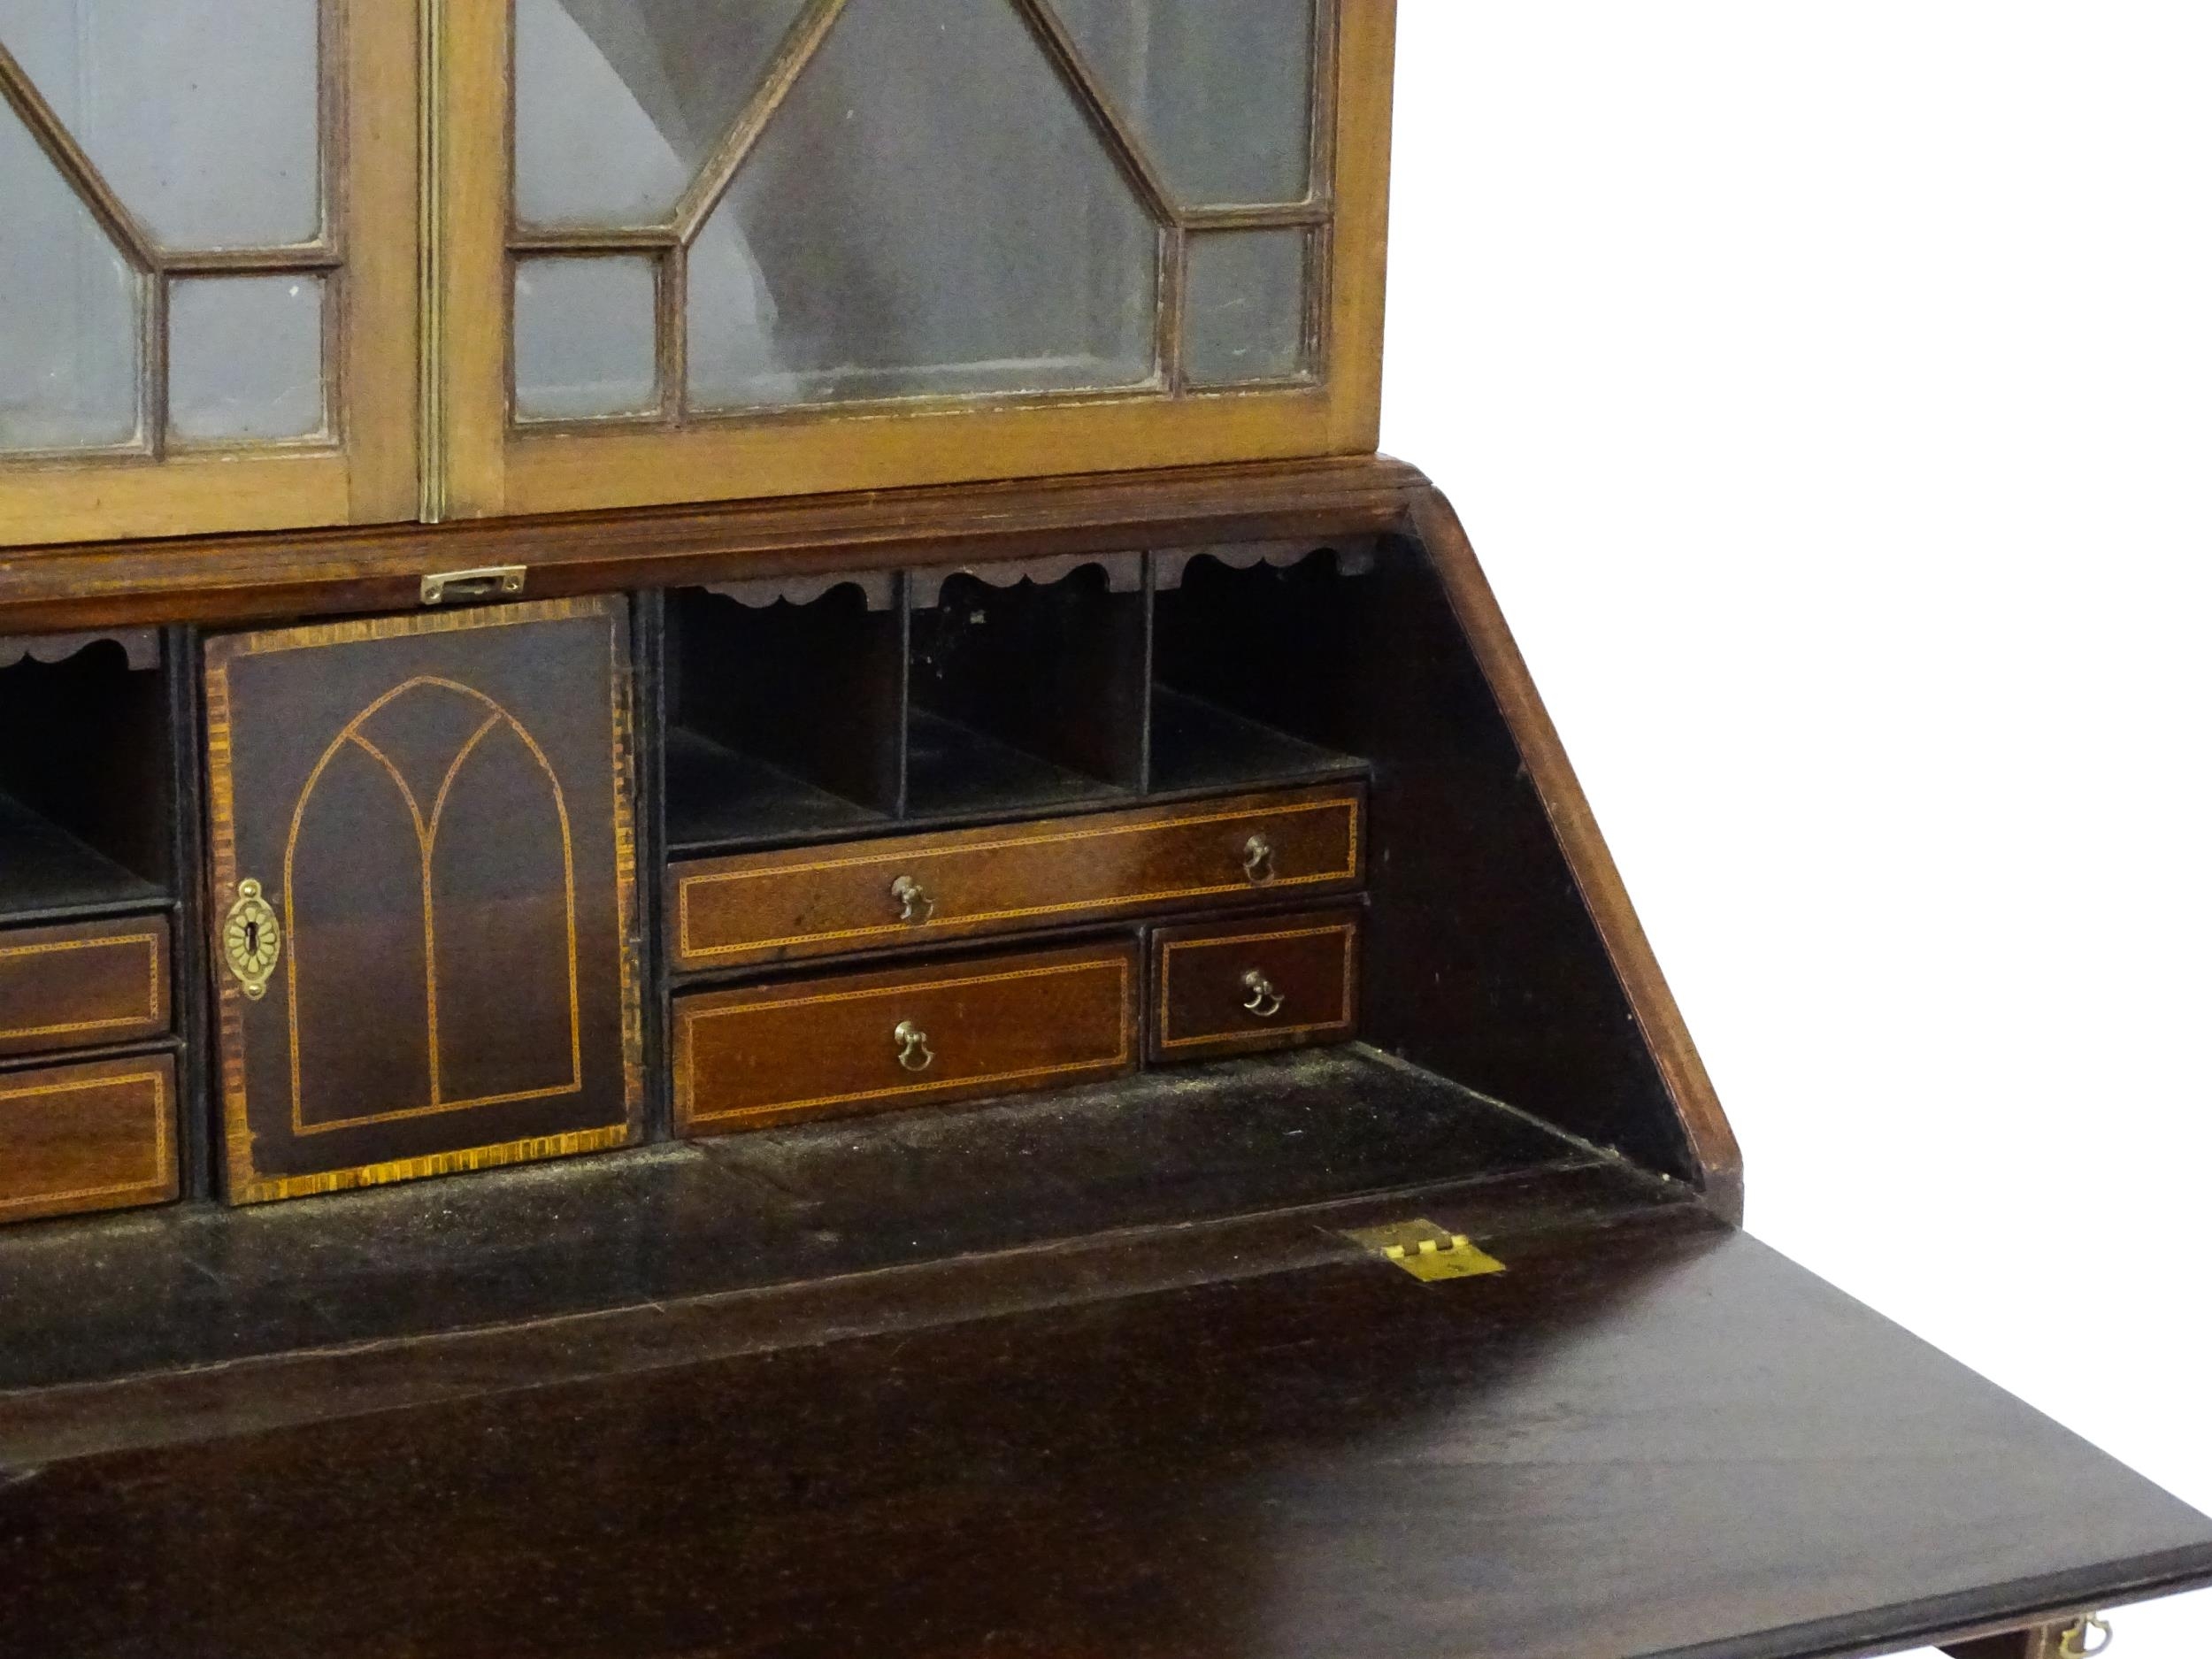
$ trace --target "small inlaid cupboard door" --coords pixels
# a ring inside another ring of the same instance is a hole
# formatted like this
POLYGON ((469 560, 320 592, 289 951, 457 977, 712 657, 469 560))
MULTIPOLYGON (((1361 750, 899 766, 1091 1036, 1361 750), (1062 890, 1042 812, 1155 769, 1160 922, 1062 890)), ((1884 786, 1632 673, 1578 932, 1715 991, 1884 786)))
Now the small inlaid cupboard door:
POLYGON ((206 647, 214 974, 219 987, 229 1197, 251 1202, 614 1147, 634 1138, 641 1102, 626 605, 619 599, 544 603, 226 636, 206 647))
POLYGON ((444 12, 439 105, 443 133, 445 489, 456 514, 548 511, 1371 449, 1375 439, 1394 0, 486 0, 444 12))
POLYGON ((419 200, 416 6, 394 0, 0 0, 0 545, 401 519, 414 517, 419 200))

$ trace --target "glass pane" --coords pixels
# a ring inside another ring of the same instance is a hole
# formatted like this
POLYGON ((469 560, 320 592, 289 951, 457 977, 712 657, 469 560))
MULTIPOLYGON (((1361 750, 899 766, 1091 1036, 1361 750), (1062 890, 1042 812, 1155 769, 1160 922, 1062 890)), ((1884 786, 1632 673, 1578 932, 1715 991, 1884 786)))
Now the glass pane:
POLYGON ((515 409, 520 419, 559 419, 650 411, 657 403, 657 262, 644 257, 543 257, 525 261, 517 269, 514 312, 515 409))
POLYGON ((140 280, 6 103, 0 100, 0 452, 58 449, 127 444, 139 436, 140 280))
POLYGON ((1216 386, 1290 377, 1304 370, 1309 233, 1299 229, 1202 234, 1191 237, 1186 300, 1186 377, 1193 385, 1216 386))
POLYGON ((986 394, 1133 386, 1153 380, 1159 233, 1010 0, 852 0, 762 136, 691 255, 689 302, 690 392, 697 408, 719 409, 929 394, 986 394))
POLYGON ((718 140, 751 100, 785 35, 806 6, 802 0, 515 0, 516 108, 516 208, 524 224, 622 227, 664 222, 718 140))
POLYGON ((1315 0, 1052 0, 1095 75, 1137 130, 1172 191, 1194 206, 1290 203, 1305 200, 1310 191, 1315 0))
POLYGON ((180 280, 172 285, 170 320, 170 430, 172 438, 187 442, 274 440, 313 436, 326 425, 323 376, 324 282, 311 274, 180 280))
POLYGON ((309 0, 0 0, 0 42, 4 40, 120 199, 158 243, 179 249, 266 247, 314 240, 319 231, 318 3, 309 0))

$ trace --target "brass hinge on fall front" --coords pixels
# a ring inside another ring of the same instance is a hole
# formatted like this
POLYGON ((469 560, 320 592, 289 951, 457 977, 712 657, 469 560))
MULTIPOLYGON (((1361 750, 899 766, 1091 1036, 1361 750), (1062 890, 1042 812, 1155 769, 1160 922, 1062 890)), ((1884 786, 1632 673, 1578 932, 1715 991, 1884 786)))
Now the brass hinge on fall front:
POLYGON ((1465 1234, 1449 1232, 1425 1219, 1416 1219, 1372 1228, 1349 1230, 1343 1235, 1425 1283, 1494 1274, 1506 1271, 1503 1263, 1471 1244, 1465 1234))
POLYGON ((2112 1645, 2112 1626, 2103 1617, 2090 1615, 2066 1624, 2055 1624, 1944 1646, 1941 1651, 1954 1659, 2093 1659, 2112 1645))

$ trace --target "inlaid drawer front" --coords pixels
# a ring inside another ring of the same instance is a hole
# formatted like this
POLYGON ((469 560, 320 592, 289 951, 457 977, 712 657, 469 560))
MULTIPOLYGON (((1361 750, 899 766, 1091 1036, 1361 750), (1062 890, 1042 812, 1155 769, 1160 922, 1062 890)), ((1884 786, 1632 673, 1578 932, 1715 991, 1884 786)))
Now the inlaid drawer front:
POLYGON ((679 969, 695 970, 824 955, 1226 902, 1299 890, 1325 891, 1356 887, 1362 872, 1363 793, 1339 787, 1225 799, 685 864, 671 872, 669 903, 679 969))
POLYGON ((175 1143, 175 1077, 173 1059, 165 1055, 0 1074, 0 1223, 167 1202, 179 1194, 175 1143))
POLYGON ((119 1043, 167 1033, 171 1021, 168 924, 163 917, 142 918, 0 933, 0 1055, 20 1055, 119 1043))
POLYGON ((1356 912, 1340 911, 1155 931, 1152 948, 1154 1011, 1149 1049, 1155 1060, 1187 1060, 1348 1039, 1357 1026, 1359 918, 1356 912))
POLYGON ((685 1135, 713 1134, 795 1118, 882 1110, 1081 1082, 1126 1072, 1135 1064, 1138 958, 1133 940, 684 995, 674 1003, 677 1128, 685 1135))

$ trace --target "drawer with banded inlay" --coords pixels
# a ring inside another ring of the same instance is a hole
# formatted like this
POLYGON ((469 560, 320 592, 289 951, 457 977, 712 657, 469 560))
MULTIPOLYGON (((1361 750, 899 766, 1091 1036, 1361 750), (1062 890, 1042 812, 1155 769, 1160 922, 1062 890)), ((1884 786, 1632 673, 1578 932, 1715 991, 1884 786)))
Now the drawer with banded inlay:
POLYGON ((165 918, 157 916, 0 932, 0 1055, 24 1056, 121 1043, 166 1034, 171 1024, 168 923, 165 918))
POLYGON ((1132 1071, 1137 1056, 1139 964, 1135 941, 1118 941, 825 976, 679 996, 674 1002, 673 1035, 677 1128, 686 1136, 710 1135, 794 1118, 895 1109, 1096 1080, 1132 1071))
POLYGON ((175 1070, 171 1056, 156 1056, 84 1063, 0 1074, 0 1223, 165 1202, 177 1196, 175 1070))
POLYGON ((1148 1051, 1155 1061, 1187 1061, 1351 1039, 1357 1027, 1360 915, 1346 910, 1155 930, 1152 938, 1152 1013, 1148 1051))
POLYGON ((1354 786, 1233 797, 680 864, 669 872, 668 910, 677 971, 695 972, 1228 904, 1298 892, 1324 894, 1356 888, 1363 871, 1364 792, 1354 786))

